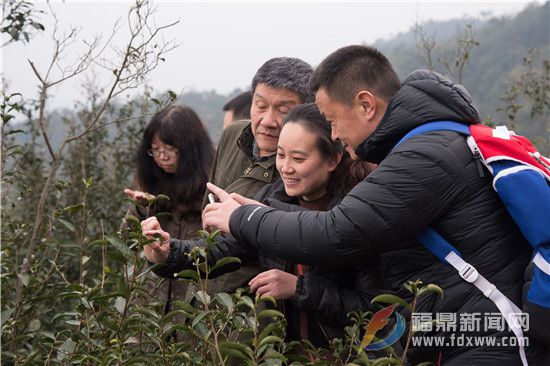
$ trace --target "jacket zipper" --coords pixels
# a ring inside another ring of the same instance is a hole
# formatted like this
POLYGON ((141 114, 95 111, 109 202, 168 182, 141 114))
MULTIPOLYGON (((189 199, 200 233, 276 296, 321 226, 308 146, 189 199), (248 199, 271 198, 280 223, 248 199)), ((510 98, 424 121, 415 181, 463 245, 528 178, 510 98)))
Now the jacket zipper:
POLYGON ((331 339, 330 339, 328 334, 326 330, 320 320, 316 317, 317 322, 321 330, 322 331, 325 338, 330 345, 330 343, 331 339))
MULTIPOLYGON (((290 268, 289 264, 285 259, 283 262, 283 270, 288 273, 290 272, 289 269, 290 268)), ((284 300, 280 300, 281 307, 281 311, 286 318, 285 300, 284 302, 284 300)))

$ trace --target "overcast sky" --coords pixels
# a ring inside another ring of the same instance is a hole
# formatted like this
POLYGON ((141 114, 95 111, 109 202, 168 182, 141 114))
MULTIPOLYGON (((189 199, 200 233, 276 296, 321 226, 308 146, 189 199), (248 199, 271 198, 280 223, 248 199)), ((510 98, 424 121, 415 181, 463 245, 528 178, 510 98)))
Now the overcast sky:
MULTIPOLYGON (((276 2, 210 2, 156 1, 157 12, 155 17, 159 25, 179 20, 178 24, 166 32, 165 39, 173 38, 181 45, 166 56, 166 60, 150 77, 150 83, 156 91, 171 89, 177 92, 188 90, 216 90, 222 93, 228 93, 236 88, 247 88, 254 73, 267 59, 278 56, 288 56, 299 57, 315 66, 327 55, 338 48, 350 44, 371 43, 381 38, 389 38, 410 29, 416 21, 445 20, 467 16, 495 16, 512 15, 520 11, 527 5, 528 1, 501 2, 426 2, 422 1, 394 2, 276 2)), ((51 27, 50 19, 45 16, 41 19, 47 29, 44 35, 35 37, 29 44, 12 44, 2 48, 2 71, 10 92, 18 91, 29 97, 36 89, 36 80, 26 60, 33 60, 40 70, 45 69, 52 50, 51 42, 46 35, 51 27)), ((100 33, 108 35, 115 21, 120 18, 123 28, 114 40, 114 44, 122 45, 127 10, 132 2, 74 1, 52 4, 62 27, 72 24, 82 27, 82 36, 100 33)), ((70 106, 77 92, 74 84, 55 89, 52 102, 54 106, 70 106)), ((73 57, 79 51, 76 46, 67 58, 73 57)))

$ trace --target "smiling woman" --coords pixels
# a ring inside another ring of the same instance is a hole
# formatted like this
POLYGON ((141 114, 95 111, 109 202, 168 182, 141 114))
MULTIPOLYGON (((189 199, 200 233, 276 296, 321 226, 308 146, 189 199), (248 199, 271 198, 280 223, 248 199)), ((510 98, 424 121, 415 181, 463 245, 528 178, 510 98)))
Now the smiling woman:
POLYGON ((320 199, 328 193, 331 179, 337 176, 332 174, 342 159, 343 154, 341 144, 330 141, 330 126, 318 112, 317 108, 306 107, 293 110, 287 118, 280 135, 276 160, 276 165, 284 184, 285 190, 289 196, 298 197, 304 201, 314 201, 320 199))
POLYGON ((276 160, 276 164, 285 187, 285 191, 291 196, 300 197, 304 200, 308 201, 312 201, 324 196, 327 192, 327 182, 331 172, 335 169, 341 157, 341 152, 325 161, 320 151, 316 148, 317 142, 317 138, 314 133, 308 132, 302 125, 295 123, 288 123, 281 132, 276 160))

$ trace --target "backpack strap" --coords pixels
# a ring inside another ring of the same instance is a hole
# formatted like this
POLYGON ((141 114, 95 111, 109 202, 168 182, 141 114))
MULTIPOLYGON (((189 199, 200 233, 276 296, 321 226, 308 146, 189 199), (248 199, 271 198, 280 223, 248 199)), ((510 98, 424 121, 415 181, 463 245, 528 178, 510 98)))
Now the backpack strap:
MULTIPOLYGON (((416 239, 423 245, 442 262, 451 265, 458 273, 461 278, 470 283, 480 290, 487 298, 491 300, 503 315, 508 325, 518 340, 520 357, 524 366, 528 365, 525 350, 525 340, 521 323, 517 317, 521 316, 522 312, 518 307, 490 282, 482 275, 480 274, 474 266, 464 260, 457 249, 453 246, 434 229, 431 226, 416 234, 416 239)), ((471 136, 469 126, 459 123, 451 121, 437 121, 427 123, 416 128, 407 133, 393 148, 394 149, 409 138, 421 134, 433 131, 447 130, 457 132, 467 136, 471 136)))
POLYGON ((394 149, 402 143, 408 139, 414 136, 425 133, 433 131, 448 130, 457 132, 467 136, 471 135, 470 132, 469 126, 457 122, 451 121, 437 121, 433 122, 429 122, 418 127, 417 127, 410 131, 403 137, 397 143, 393 148, 394 149))
POLYGON ((520 357, 524 366, 528 364, 525 352, 525 340, 521 322, 519 318, 523 312, 494 285, 478 272, 476 268, 461 257, 458 251, 433 228, 429 227, 416 235, 416 239, 428 249, 433 254, 439 258, 444 263, 451 265, 458 273, 461 278, 470 283, 480 290, 485 296, 493 302, 504 317, 508 325, 518 340, 520 357))

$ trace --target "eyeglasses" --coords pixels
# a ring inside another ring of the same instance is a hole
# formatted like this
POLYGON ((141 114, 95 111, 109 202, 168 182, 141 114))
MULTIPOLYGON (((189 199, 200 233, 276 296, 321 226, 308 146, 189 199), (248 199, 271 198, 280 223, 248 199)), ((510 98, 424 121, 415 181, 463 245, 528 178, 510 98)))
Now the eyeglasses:
POLYGON ((150 149, 146 152, 149 156, 159 158, 163 153, 166 157, 170 158, 173 158, 177 156, 179 151, 176 149, 172 150, 156 149, 150 149))

